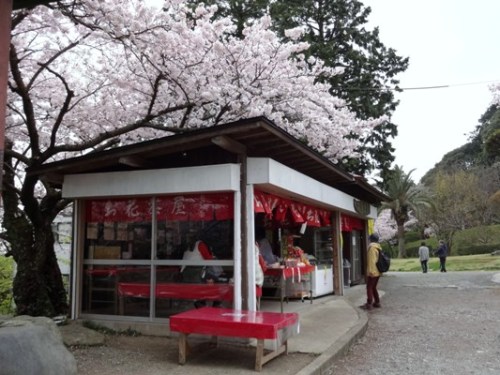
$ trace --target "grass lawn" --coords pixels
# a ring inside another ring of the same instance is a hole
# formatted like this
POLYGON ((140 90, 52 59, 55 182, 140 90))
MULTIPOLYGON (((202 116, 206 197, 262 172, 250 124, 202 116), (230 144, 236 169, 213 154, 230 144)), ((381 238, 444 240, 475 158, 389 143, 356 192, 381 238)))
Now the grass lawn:
MULTIPOLYGON (((493 256, 489 254, 483 254, 479 255, 455 256, 447 257, 446 267, 447 271, 489 271, 500 270, 500 256, 493 256)), ((421 271, 420 261, 416 258, 407 258, 403 259, 391 258, 391 264, 390 271, 403 271, 410 272, 421 271)), ((439 271, 439 259, 433 256, 428 263, 429 270, 435 271, 439 271)))

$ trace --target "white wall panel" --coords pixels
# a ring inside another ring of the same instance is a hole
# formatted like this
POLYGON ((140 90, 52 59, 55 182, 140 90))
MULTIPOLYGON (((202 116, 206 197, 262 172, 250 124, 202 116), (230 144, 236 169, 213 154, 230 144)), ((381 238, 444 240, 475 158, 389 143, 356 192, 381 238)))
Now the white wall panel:
POLYGON ((66 175, 63 186, 63 197, 68 198, 101 197, 164 194, 229 191, 239 191, 240 168, 238 164, 224 164, 199 167, 180 168, 118 172, 66 175))

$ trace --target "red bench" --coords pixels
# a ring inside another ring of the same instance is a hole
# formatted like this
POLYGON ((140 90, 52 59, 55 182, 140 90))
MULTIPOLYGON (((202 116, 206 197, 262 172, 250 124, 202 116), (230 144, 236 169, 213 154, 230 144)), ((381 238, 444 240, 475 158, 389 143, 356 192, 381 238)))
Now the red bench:
POLYGON ((264 364, 281 354, 288 352, 287 339, 299 332, 299 318, 297 313, 285 313, 254 311, 245 311, 221 308, 205 307, 200 309, 190 310, 170 317, 170 331, 179 333, 179 364, 185 364, 187 355, 187 335, 192 334, 209 335, 215 337, 223 336, 228 337, 252 338, 257 339, 255 370, 261 371, 264 364), (264 340, 274 340, 275 349, 265 353, 264 340))

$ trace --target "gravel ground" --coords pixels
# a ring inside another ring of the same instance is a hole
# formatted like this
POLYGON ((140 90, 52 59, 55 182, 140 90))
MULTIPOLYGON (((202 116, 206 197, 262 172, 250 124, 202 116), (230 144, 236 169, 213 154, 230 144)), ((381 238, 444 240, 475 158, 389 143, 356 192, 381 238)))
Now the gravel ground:
MULTIPOLYGON (((106 342, 105 346, 87 347, 74 347, 70 348, 77 362, 79 375, 166 375, 219 375, 223 374, 234 375, 251 375, 256 374, 254 369, 255 361, 255 348, 228 346, 221 345, 214 354, 213 347, 204 340, 198 344, 191 339, 192 348, 192 355, 184 366, 178 365, 178 344, 177 339, 164 337, 144 336, 130 336, 114 335, 106 337, 106 342)), ((266 364, 262 371, 263 374, 284 375, 294 374, 315 359, 314 355, 299 353, 290 353, 286 356, 281 356, 266 364)))
POLYGON ((369 312, 369 325, 365 336, 351 348, 347 356, 336 361, 327 374, 343 375, 358 374, 368 375, 435 374, 443 375, 482 374, 500 374, 500 274, 496 272, 450 272, 444 273, 432 272, 427 274, 417 273, 389 273, 380 280, 379 289, 386 292, 382 300, 383 307, 369 312))

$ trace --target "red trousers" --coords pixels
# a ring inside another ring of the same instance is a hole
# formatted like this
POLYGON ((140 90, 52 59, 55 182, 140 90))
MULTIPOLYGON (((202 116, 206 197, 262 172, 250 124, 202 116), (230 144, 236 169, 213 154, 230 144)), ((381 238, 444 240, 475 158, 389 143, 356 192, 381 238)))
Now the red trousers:
POLYGON ((380 303, 379 295, 377 289, 377 285, 380 277, 375 277, 367 276, 366 279, 367 304, 371 306, 374 303, 378 304, 379 303, 380 303))

